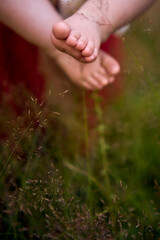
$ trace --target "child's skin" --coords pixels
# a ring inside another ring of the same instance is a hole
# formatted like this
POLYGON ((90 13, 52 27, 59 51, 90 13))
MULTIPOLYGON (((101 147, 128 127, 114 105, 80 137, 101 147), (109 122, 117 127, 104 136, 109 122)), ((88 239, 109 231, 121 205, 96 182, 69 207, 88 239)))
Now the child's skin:
POLYGON ((52 42, 55 47, 61 51, 67 53, 79 61, 88 63, 95 61, 98 55, 100 44, 105 41, 110 34, 120 27, 131 21, 131 20, 139 15, 149 7, 156 0, 87 0, 77 12, 70 17, 53 25, 52 36, 52 42))
POLYGON ((6 0, 0 2, 0 21, 1 21, 30 42, 43 49, 52 57, 57 61, 62 68, 68 75, 73 82, 90 90, 100 89, 114 80, 115 75, 120 71, 120 66, 114 58, 99 50, 100 43, 104 41, 113 31, 127 23, 150 6, 155 0, 93 0, 89 0, 72 16, 64 20, 62 18, 53 7, 48 0, 40 0, 36 1, 30 0, 18 0, 6 0), (82 62, 96 62, 87 64, 80 63, 71 57, 57 50, 60 50, 67 53, 82 62), (57 49, 53 48, 49 38, 51 26, 53 24, 52 42, 57 49))
POLYGON ((20 35, 30 42, 41 48, 45 50, 47 54, 56 60, 63 70, 75 84, 76 84, 90 90, 100 89, 109 83, 113 81, 116 74, 120 72, 120 67, 117 61, 107 54, 101 51, 100 51, 96 60, 94 63, 87 64, 81 63, 70 56, 54 48, 50 40, 50 35, 53 23, 60 22, 62 21, 62 17, 60 15, 51 4, 48 0, 40 0, 36 1, 30 0, 21 0, 6 0, 0 2, 0 21, 8 26, 20 35))

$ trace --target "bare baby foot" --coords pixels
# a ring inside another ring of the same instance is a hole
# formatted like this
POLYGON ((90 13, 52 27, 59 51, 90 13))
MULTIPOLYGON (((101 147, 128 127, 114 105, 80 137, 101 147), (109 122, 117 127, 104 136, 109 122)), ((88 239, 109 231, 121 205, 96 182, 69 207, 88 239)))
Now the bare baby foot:
POLYGON ((83 63, 81 63, 70 56, 63 53, 59 52, 57 54, 56 60, 57 62, 73 83, 81 87, 83 87, 89 90, 99 90, 106 86, 108 84, 113 82, 115 78, 115 76, 119 73, 120 69, 120 67, 117 61, 112 57, 104 52, 100 50, 97 59, 92 63, 87 64, 83 63))
MULTIPOLYGON (((52 31, 51 40, 53 44, 57 49, 70 55, 78 60, 82 62, 90 63, 96 60, 101 42, 104 41, 104 28, 103 23, 104 21, 97 10, 97 8, 93 7, 88 0, 86 4, 85 10, 81 9, 70 17, 64 20, 53 25, 52 31), (90 15, 88 15, 87 8, 93 11, 92 15, 97 16, 97 18, 90 15)), ((107 39, 107 34, 105 36, 107 39)))

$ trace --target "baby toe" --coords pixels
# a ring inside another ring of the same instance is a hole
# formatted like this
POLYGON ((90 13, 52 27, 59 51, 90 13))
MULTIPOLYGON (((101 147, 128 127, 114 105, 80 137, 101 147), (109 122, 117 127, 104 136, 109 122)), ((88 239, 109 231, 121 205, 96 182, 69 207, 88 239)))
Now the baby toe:
POLYGON ((88 43, 82 52, 82 54, 84 57, 88 57, 92 55, 94 51, 95 46, 93 41, 89 41, 88 43))
POLYGON ((59 23, 56 23, 53 25, 52 32, 55 37, 56 38, 60 40, 62 40, 66 39, 69 35, 71 30, 70 28, 66 23, 62 22, 57 22, 59 23))
POLYGON ((52 42, 57 49, 70 55, 75 58, 79 60, 80 58, 81 60, 81 52, 72 47, 71 47, 67 45, 65 40, 58 40, 55 38, 51 36, 51 38, 52 42))
POLYGON ((99 73, 99 72, 95 72, 92 74, 94 77, 99 83, 101 87, 102 88, 109 83, 109 79, 105 76, 99 73))
POLYGON ((66 41, 66 43, 68 46, 75 47, 76 46, 79 39, 81 35, 79 32, 75 31, 71 31, 71 32, 66 41))
POLYGON ((110 55, 106 55, 105 58, 103 58, 102 64, 107 70, 111 75, 115 75, 119 73, 120 71, 120 66, 116 59, 115 59, 111 56, 110 55))
POLYGON ((93 76, 89 76, 87 80, 90 85, 91 85, 93 90, 95 89, 99 89, 99 91, 102 87, 101 83, 99 81, 98 82, 96 77, 92 75, 93 76))
POLYGON ((82 51, 86 46, 88 42, 88 40, 85 36, 81 36, 77 43, 77 45, 75 47, 77 50, 82 51))
POLYGON ((105 77, 106 73, 106 72, 104 68, 100 66, 97 71, 98 73, 104 75, 105 77))
POLYGON ((90 63, 96 60, 96 59, 98 55, 98 51, 95 47, 94 51, 90 56, 86 57, 85 56, 85 61, 90 63))
POLYGON ((82 82, 82 86, 86 89, 92 91, 94 90, 93 86, 90 84, 86 82, 82 82))

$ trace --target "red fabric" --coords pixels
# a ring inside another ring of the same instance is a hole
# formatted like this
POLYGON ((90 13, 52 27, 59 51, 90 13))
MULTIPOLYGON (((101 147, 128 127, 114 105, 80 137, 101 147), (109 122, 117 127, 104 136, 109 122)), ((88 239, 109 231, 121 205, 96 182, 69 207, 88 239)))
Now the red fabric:
MULTIPOLYGON (((0 103, 2 98, 8 96, 8 100, 10 104, 14 106, 15 110, 19 112, 20 110, 17 105, 15 100, 12 99, 13 92, 15 91, 17 84, 21 84, 35 96, 36 98, 41 99, 44 91, 45 82, 38 70, 38 65, 39 61, 38 50, 35 46, 31 45, 7 27, 0 23, 0 103)), ((23 94, 20 96, 21 98, 23 94)))

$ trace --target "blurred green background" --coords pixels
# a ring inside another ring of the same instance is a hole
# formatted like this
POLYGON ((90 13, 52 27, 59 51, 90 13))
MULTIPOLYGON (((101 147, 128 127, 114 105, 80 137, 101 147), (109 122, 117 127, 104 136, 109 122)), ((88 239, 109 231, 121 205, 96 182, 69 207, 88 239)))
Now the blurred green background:
POLYGON ((0 239, 7 239, 105 239, 160 239, 160 220, 159 216, 160 194, 160 176, 159 172, 160 166, 160 72, 160 54, 159 15, 158 4, 156 6, 132 24, 130 30, 123 38, 126 55, 126 60, 124 64, 123 85, 123 90, 117 97, 108 102, 105 106, 101 107, 101 100, 97 93, 91 94, 94 101, 94 114, 98 122, 94 128, 88 127, 88 113, 85 101, 85 92, 80 90, 78 95, 73 91, 59 95, 53 91, 48 94, 48 104, 44 106, 29 98, 23 116, 13 121, 9 118, 7 114, 0 117, 4 127, 10 129, 11 135, 6 142, 1 140, 0 151, 0 167, 1 171, 0 186, 0 239), (66 101, 72 102, 72 107, 70 104, 66 105, 66 101))

